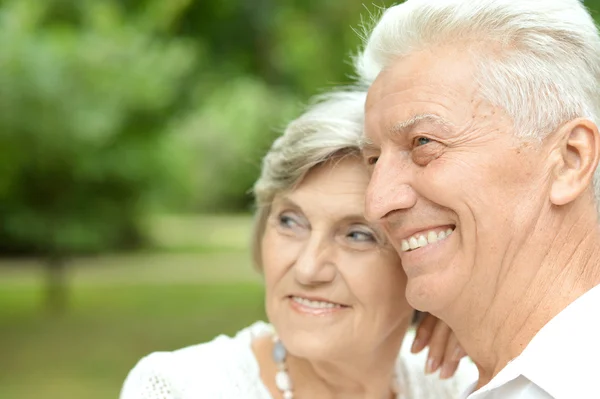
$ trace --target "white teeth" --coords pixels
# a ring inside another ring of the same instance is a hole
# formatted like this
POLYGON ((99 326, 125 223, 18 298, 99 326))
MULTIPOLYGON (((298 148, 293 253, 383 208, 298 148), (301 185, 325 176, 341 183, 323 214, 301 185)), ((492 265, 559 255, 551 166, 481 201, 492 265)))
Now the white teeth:
POLYGON ((419 247, 419 245, 417 239, 415 237, 411 237, 408 242, 410 247, 410 249, 415 249, 419 247))
POLYGON ((401 240, 401 251, 404 252, 415 249, 420 248, 425 246, 442 240, 446 238, 451 235, 454 230, 452 228, 448 228, 446 231, 442 231, 437 234, 434 230, 430 231, 426 234, 421 234, 413 236, 408 239, 401 240))
POLYGON ((430 231, 427 236, 427 239, 428 243, 433 243, 438 241, 438 236, 434 231, 430 231))
POLYGON ((407 240, 402 240, 401 243, 401 251, 403 251, 404 252, 409 250, 410 248, 410 246, 407 240))
POLYGON ((341 308, 341 305, 329 302, 307 300, 309 299, 293 296, 292 300, 304 306, 314 308, 341 308))

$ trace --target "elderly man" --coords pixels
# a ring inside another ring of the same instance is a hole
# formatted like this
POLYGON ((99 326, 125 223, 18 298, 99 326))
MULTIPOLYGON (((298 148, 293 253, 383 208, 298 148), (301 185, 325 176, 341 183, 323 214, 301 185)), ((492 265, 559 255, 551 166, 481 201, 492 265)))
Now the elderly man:
POLYGON ((577 399, 600 398, 600 387, 595 380, 600 373, 600 236, 594 187, 600 188, 597 168, 600 157, 600 39, 592 18, 579 0, 409 0, 384 12, 356 61, 360 78, 371 86, 365 108, 365 161, 373 167, 366 208, 368 218, 381 223, 400 255, 408 277, 407 298, 417 309, 430 312, 448 323, 480 370, 480 380, 468 398, 544 398, 577 399))

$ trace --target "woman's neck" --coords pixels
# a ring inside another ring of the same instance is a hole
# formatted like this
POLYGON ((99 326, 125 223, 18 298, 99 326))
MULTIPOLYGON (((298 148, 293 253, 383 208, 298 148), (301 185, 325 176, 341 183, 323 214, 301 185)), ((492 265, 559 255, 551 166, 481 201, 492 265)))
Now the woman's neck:
POLYGON ((292 379, 296 384, 296 390, 298 397, 310 398, 314 397, 325 398, 346 398, 350 399, 357 398, 387 399, 395 397, 392 391, 392 386, 395 376, 395 364, 396 356, 376 359, 355 359, 341 362, 327 361, 310 361, 292 356, 288 360, 288 371, 292 379))
MULTIPOLYGON (((378 348, 364 356, 350 357, 333 361, 325 360, 313 360, 297 357, 289 353, 285 363, 292 383, 295 398, 351 399, 355 398, 366 399, 389 399, 395 397, 392 389, 395 377, 395 365, 406 327, 399 333, 397 332, 378 348)), ((256 339, 253 343, 252 348, 260 366, 261 379, 274 398, 280 398, 281 394, 275 383, 275 378, 278 368, 272 357, 273 342, 272 337, 267 336, 256 339)))

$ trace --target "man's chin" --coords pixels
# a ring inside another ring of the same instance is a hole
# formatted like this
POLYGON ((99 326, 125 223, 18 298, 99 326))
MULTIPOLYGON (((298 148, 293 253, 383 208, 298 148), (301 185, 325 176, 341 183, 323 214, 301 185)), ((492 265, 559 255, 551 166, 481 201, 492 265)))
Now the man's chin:
POLYGON ((409 304, 415 309, 419 311, 435 314, 440 310, 443 309, 448 302, 448 292, 444 289, 443 285, 437 284, 435 275, 427 274, 429 275, 422 275, 408 279, 406 290, 406 297, 409 304))

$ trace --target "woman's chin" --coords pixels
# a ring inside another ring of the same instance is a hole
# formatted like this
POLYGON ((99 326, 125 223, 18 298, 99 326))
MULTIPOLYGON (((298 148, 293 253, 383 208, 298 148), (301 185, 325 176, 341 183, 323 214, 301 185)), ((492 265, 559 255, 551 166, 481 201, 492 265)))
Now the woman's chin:
POLYGON ((316 332, 312 333, 306 332, 292 332, 288 337, 281 337, 283 344, 289 352, 295 356, 300 358, 309 359, 312 361, 330 361, 343 355, 343 348, 348 346, 343 346, 343 341, 337 340, 330 334, 322 332, 316 332))
POLYGON ((283 344, 290 353, 298 357, 317 360, 323 358, 328 358, 335 355, 336 351, 348 351, 349 340, 348 327, 346 323, 333 323, 326 325, 301 321, 296 317, 288 317, 282 318, 278 318, 274 325, 276 331, 283 344))

